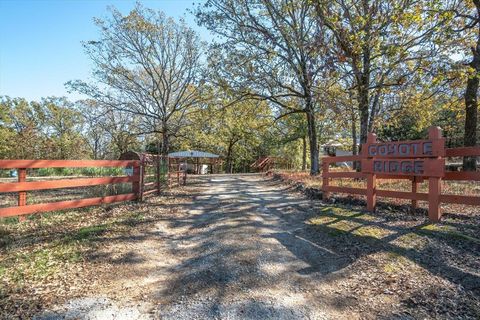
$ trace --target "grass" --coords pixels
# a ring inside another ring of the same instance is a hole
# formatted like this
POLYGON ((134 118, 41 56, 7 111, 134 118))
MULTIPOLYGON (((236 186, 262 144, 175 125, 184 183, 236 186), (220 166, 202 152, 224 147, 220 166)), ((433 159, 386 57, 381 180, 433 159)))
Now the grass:
POLYGON ((10 232, 0 225, 0 248, 7 245, 12 241, 12 236, 11 238, 10 232))
POLYGON ((412 263, 411 261, 400 254, 395 252, 387 252, 385 256, 385 262, 383 266, 383 271, 390 274, 397 274, 406 269, 412 263))
POLYGON ((73 236, 72 239, 77 240, 88 240, 93 238, 103 233, 108 230, 108 226, 104 224, 100 225, 97 225, 80 228, 73 236))
POLYGON ((131 231, 132 227, 146 222, 145 205, 130 203, 123 203, 114 205, 60 211, 29 216, 26 222, 19 223, 17 219, 0 220, 0 266, 0 319, 14 315, 20 318, 26 318, 53 301, 57 302, 72 295, 81 295, 84 290, 88 290, 90 282, 111 271, 107 258, 98 259, 98 253, 102 252, 104 245, 111 245, 117 239, 121 239, 131 231))
POLYGON ((82 261, 82 250, 78 245, 72 244, 65 244, 57 241, 56 243, 43 247, 30 250, 26 249, 8 254, 1 262, 0 267, 3 271, 0 275, 2 279, 2 283, 6 283, 10 289, 17 289, 29 283, 43 282, 49 277, 61 273, 68 264, 75 263, 82 261))
POLYGON ((106 211, 99 207, 87 208, 79 210, 73 210, 66 212, 52 212, 41 215, 31 216, 27 222, 21 223, 11 220, 0 226, 0 291, 3 296, 9 292, 16 292, 24 288, 48 283, 53 279, 63 274, 75 264, 82 264, 87 258, 90 251, 95 249, 98 241, 106 239, 115 234, 129 231, 131 226, 142 222, 145 218, 143 213, 120 206, 105 216, 106 211), (12 242, 12 235, 15 235, 16 241, 12 242))
POLYGON ((475 237, 470 236, 464 233, 460 232, 453 227, 449 225, 439 224, 427 224, 419 228, 419 231, 425 234, 438 236, 449 239, 456 239, 470 241, 475 243, 480 244, 480 239, 475 237))
POLYGON ((330 235, 336 236, 350 233, 357 236, 374 238, 376 239, 380 239, 392 234, 392 231, 376 226, 368 225, 368 223, 376 220, 376 218, 371 215, 365 214, 356 210, 347 208, 327 206, 319 210, 319 215, 308 220, 310 225, 319 226, 326 226, 330 229, 327 230, 330 235))
POLYGON ((393 233, 392 231, 384 229, 379 227, 373 226, 363 226, 352 232, 354 233, 352 234, 358 235, 364 237, 369 237, 377 239, 381 239, 384 238, 393 233))
POLYGON ((421 234, 413 232, 408 233, 400 236, 391 243, 393 243, 397 246, 403 249, 407 249, 421 250, 427 246, 427 242, 425 240, 425 236, 421 234))
MULTIPOLYGON (((383 221, 381 217, 366 213, 357 209, 352 209, 347 207, 335 206, 326 206, 318 210, 318 214, 307 221, 308 224, 321 229, 331 235, 334 236, 349 234, 360 237, 364 239, 370 238, 380 240, 388 236, 393 235, 398 232, 388 226, 387 222, 383 221)), ((422 224, 418 224, 413 227, 412 231, 394 238, 395 245, 401 248, 418 248, 422 247, 426 237, 430 237, 441 238, 449 240, 459 240, 480 243, 480 239, 467 234, 461 230, 447 222, 422 224)), ((397 227, 397 230, 402 230, 402 227, 397 227)))

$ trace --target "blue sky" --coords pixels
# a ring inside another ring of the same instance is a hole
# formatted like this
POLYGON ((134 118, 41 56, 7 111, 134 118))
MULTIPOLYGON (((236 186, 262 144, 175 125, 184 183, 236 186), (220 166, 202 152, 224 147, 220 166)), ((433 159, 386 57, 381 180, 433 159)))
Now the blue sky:
MULTIPOLYGON (((135 1, 125 0, 112 0, 108 1, 100 0, 36 0, 31 1, 21 0, 0 0, 0 95, 7 95, 11 97, 23 97, 29 100, 38 100, 42 97, 64 95, 73 99, 79 98, 78 94, 68 94, 64 86, 65 82, 78 79, 88 80, 91 69, 91 65, 82 48, 81 41, 97 39, 98 33, 92 21, 93 17, 104 17, 108 14, 107 7, 111 4, 125 14, 129 12, 135 5, 135 1)), ((193 7, 200 0, 146 0, 141 2, 146 7, 161 10, 168 15, 176 18, 184 17, 189 24, 198 31, 204 40, 211 38, 207 31, 196 26, 193 18, 186 10, 193 7)))

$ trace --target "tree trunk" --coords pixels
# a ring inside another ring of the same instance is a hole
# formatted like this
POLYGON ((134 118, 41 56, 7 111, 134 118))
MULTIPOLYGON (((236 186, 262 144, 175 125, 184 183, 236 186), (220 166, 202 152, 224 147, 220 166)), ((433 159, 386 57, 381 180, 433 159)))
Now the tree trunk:
POLYGON ((304 171, 306 170, 307 154, 307 145, 306 136, 303 136, 302 139, 303 144, 302 148, 303 146, 302 152, 303 150, 302 157, 302 171, 304 171))
POLYGON ((230 141, 227 148, 226 162, 226 166, 225 169, 226 173, 232 173, 233 167, 232 155, 233 151, 233 147, 235 143, 234 141, 230 141))
MULTIPOLYGON (((352 143, 352 153, 353 155, 357 155, 358 154, 357 135, 357 127, 356 129, 357 124, 355 120, 355 112, 353 108, 352 107, 351 118, 351 123, 352 143)), ((358 166, 358 165, 357 161, 353 161, 352 165, 354 170, 356 170, 358 166)))
POLYGON ((94 160, 96 160, 100 157, 98 157, 99 144, 98 139, 95 139, 94 141, 93 154, 94 152, 93 156, 94 160))
POLYGON ((162 134, 162 143, 161 154, 164 156, 168 156, 169 150, 169 138, 168 134, 166 130, 164 130, 162 134))
MULTIPOLYGON (((465 121, 464 144, 467 147, 476 145, 477 139, 478 104, 477 97, 479 85, 480 67, 480 27, 479 25, 476 47, 472 49, 473 59, 469 65, 475 70, 475 74, 469 76, 465 93, 465 121)), ((476 157, 464 157, 463 164, 463 171, 475 171, 477 165, 476 157)), ((473 1, 477 7, 477 11, 480 13, 480 1, 473 1)))
POLYGON ((367 24, 366 29, 366 35, 365 44, 362 49, 362 69, 356 68, 357 72, 356 76, 357 82, 357 94, 358 104, 360 115, 360 143, 366 143, 367 138, 369 130, 369 121, 373 121, 375 119, 370 119, 369 109, 370 105, 369 95, 370 89, 370 82, 371 72, 370 63, 371 49, 368 45, 369 41, 369 28, 367 24))
POLYGON ((366 143, 367 138, 368 134, 369 116, 369 96, 368 83, 367 76, 363 75, 361 77, 361 81, 358 85, 358 105, 360 116, 360 144, 366 143))
MULTIPOLYGON (((367 138, 368 134, 368 121, 369 117, 368 104, 368 91, 366 92, 362 92, 362 94, 366 94, 367 95, 367 99, 362 98, 359 104, 360 118, 360 142, 361 144, 366 143, 367 138)), ((360 148, 361 150, 361 145, 360 148)))
POLYGON ((307 100, 307 111, 306 114, 307 118, 307 122, 309 142, 310 152, 310 158, 311 162, 310 173, 313 176, 319 174, 319 155, 318 150, 317 139, 315 119, 312 103, 307 100))

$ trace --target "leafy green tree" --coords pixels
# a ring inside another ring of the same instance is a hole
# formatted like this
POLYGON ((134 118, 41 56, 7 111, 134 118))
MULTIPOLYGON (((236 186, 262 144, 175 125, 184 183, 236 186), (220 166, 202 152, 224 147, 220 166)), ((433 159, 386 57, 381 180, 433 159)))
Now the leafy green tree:
POLYGON ((209 62, 213 73, 212 77, 219 86, 233 91, 237 97, 270 101, 272 106, 277 108, 276 114, 278 118, 296 113, 302 113, 306 119, 310 150, 311 174, 316 175, 319 171, 319 166, 316 119, 315 115, 321 107, 321 101, 316 98, 316 85, 321 79, 326 66, 321 51, 323 40, 322 33, 319 29, 314 16, 313 8, 308 1, 278 0, 243 0, 239 1, 219 0, 209 0, 198 6, 195 12, 198 23, 218 35, 221 42, 215 44, 210 48, 209 62), (291 99, 298 99, 302 103, 291 105, 291 99))
POLYGON ((245 171, 257 157, 262 144, 265 140, 273 120, 269 106, 266 102, 252 100, 238 101, 229 95, 216 89, 211 96, 215 97, 207 101, 197 108, 187 119, 192 124, 182 129, 174 143, 178 149, 198 149, 215 153, 221 155, 225 162, 225 172, 232 172, 245 171))
POLYGON ((41 109, 38 104, 31 104, 24 99, 18 98, 2 97, 0 103, 2 106, 4 122, 3 123, 4 130, 10 133, 4 139, 7 146, 12 146, 5 151, 9 152, 3 156, 7 158, 16 159, 34 159, 41 158, 44 153, 45 142, 41 132, 41 121, 44 117, 41 109))
POLYGON ((279 119, 276 123, 275 127, 278 131, 277 139, 275 143, 277 146, 277 151, 276 155, 286 160, 290 163, 297 163, 299 143, 301 143, 301 169, 306 171, 307 165, 307 155, 308 147, 306 139, 307 139, 307 132, 305 122, 305 117, 302 117, 301 114, 295 114, 281 119, 279 119))
POLYGON ((431 58, 437 56, 443 34, 439 30, 451 21, 451 16, 443 14, 440 9, 442 5, 441 1, 359 0, 350 0, 346 1, 315 1, 316 11, 320 25, 325 27, 333 36, 334 45, 329 48, 334 51, 336 68, 344 73, 344 86, 353 90, 357 104, 361 143, 366 142, 368 132, 374 131, 378 116, 387 113, 396 103, 405 88, 412 84, 414 78, 423 73, 431 58))
POLYGON ((11 125, 11 120, 9 115, 10 113, 10 105, 4 102, 5 97, 2 97, 2 101, 0 103, 0 158, 5 159, 3 158, 8 158, 14 153, 15 143, 15 132, 11 125))
POLYGON ((20 159, 81 159, 89 156, 85 146, 85 141, 82 135, 82 116, 66 98, 60 98, 52 97, 43 99, 39 102, 28 102, 22 98, 1 97, 0 101, 2 121, 0 123, 0 130, 5 133, 1 137, 4 146, 1 153, 3 158, 20 159))
MULTIPOLYGON (((456 5, 444 8, 445 14, 450 14, 454 19, 453 23, 448 26, 446 34, 446 44, 455 49, 457 54, 462 58, 452 66, 457 69, 457 76, 465 80, 466 84, 464 95, 465 112, 464 125, 464 135, 463 140, 464 146, 476 146, 479 134, 478 109, 478 96, 480 77, 480 0, 467 0, 465 1, 459 1, 456 5)), ((475 157, 464 157, 463 170, 476 170, 477 160, 475 157)))
POLYGON ((42 132, 45 137, 47 146, 50 149, 46 152, 49 154, 48 158, 55 159, 81 159, 86 157, 86 144, 84 138, 81 133, 83 124, 83 118, 80 112, 74 108, 74 105, 65 98, 50 97, 42 100, 39 106, 43 112, 39 113, 43 116, 41 127, 42 132))

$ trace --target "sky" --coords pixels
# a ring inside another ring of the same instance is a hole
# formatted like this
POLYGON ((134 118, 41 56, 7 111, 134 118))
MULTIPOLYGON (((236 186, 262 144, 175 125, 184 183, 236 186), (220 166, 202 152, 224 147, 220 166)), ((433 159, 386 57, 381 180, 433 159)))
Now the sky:
MULTIPOLYGON (((75 93, 68 93, 64 85, 68 80, 89 80, 92 66, 81 45, 81 41, 96 40, 99 34, 97 29, 93 22, 94 17, 108 17, 107 7, 112 5, 126 15, 135 5, 135 1, 121 0, 0 0, 0 96, 7 95, 11 97, 22 97, 28 100, 39 100, 43 97, 54 96, 66 96, 73 100, 81 97, 75 93)), ((206 30, 197 26, 192 15, 187 12, 187 8, 193 8, 200 0, 145 0, 141 2, 145 7, 163 11, 169 16, 176 18, 184 17, 189 25, 198 31, 202 39, 209 41, 211 37, 206 30)))

